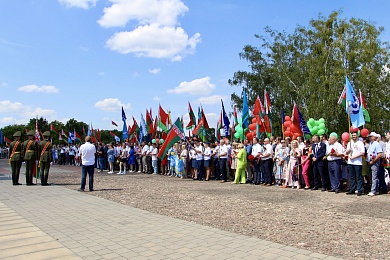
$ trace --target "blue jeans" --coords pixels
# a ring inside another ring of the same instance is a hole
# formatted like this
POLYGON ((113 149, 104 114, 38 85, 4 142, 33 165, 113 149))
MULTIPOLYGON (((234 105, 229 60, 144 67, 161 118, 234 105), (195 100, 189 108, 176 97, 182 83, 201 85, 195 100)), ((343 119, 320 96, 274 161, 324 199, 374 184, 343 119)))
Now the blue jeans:
POLYGON ((198 180, 202 180, 203 178, 203 160, 196 160, 197 177, 198 180))
POLYGON ((158 171, 157 160, 152 160, 152 165, 154 173, 158 173, 158 171))
POLYGON ((350 192, 354 192, 356 189, 359 193, 363 193, 364 191, 363 183, 362 170, 362 165, 354 165, 348 164, 348 169, 350 181, 350 192), (357 181, 357 185, 356 183, 357 181))
POLYGON ((98 167, 100 171, 103 171, 104 167, 104 157, 98 157, 98 166, 100 167, 98 167))
POLYGON ((89 190, 93 190, 94 171, 94 165, 87 165, 89 166, 82 165, 82 175, 81 186, 81 190, 84 190, 86 185, 86 179, 87 173, 89 176, 89 190))

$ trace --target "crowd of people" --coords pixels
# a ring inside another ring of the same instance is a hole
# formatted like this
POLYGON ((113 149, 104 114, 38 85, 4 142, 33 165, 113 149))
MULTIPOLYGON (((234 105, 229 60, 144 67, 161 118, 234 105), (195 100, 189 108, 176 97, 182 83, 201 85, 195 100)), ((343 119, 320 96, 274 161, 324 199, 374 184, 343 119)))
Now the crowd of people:
MULTIPOLYGON (((149 174, 159 174, 172 177, 185 178, 201 181, 217 180, 224 182, 270 186, 278 185, 282 188, 287 188, 309 190, 318 190, 339 193, 344 190, 349 195, 355 194, 359 196, 366 193, 370 196, 386 193, 389 180, 387 169, 390 153, 390 132, 383 137, 373 132, 366 138, 360 138, 357 133, 351 133, 352 139, 348 142, 344 142, 335 136, 317 135, 305 140, 299 136, 296 141, 289 138, 273 137, 261 139, 246 140, 242 143, 234 142, 224 139, 214 143, 204 142, 195 137, 180 141, 170 148, 162 161, 157 156, 161 145, 149 142, 135 143, 128 142, 107 144, 101 143, 96 144, 96 157, 95 166, 101 172, 106 171, 110 174, 142 173, 149 174)), ((78 160, 78 146, 68 147, 75 150, 75 166, 78 160)), ((72 162, 71 155, 68 163, 72 162)))

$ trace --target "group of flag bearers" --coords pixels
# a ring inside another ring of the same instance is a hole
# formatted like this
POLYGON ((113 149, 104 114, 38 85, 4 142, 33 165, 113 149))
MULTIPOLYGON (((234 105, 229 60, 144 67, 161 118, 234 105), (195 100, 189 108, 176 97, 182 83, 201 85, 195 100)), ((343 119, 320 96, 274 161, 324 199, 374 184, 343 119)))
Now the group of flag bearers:
POLYGON ((32 130, 27 132, 28 140, 22 142, 20 138, 22 132, 18 131, 13 134, 14 140, 10 145, 10 151, 9 164, 11 165, 12 179, 13 185, 22 185, 19 181, 20 170, 23 163, 25 161, 26 171, 25 175, 26 177, 26 186, 36 185, 38 179, 40 174, 41 186, 48 186, 48 177, 50 168, 50 164, 52 161, 52 146, 49 140, 50 134, 49 130, 43 133, 43 140, 38 142, 35 140, 35 132, 32 130), (36 176, 36 182, 33 184, 33 177, 36 176))

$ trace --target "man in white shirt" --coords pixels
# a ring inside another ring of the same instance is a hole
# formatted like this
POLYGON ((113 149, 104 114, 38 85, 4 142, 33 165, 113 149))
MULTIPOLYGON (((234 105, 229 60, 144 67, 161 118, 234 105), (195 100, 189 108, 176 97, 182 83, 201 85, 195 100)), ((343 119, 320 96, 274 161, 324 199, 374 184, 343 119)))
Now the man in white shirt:
POLYGON ((86 183, 86 179, 87 173, 89 176, 89 191, 93 191, 94 171, 95 157, 96 151, 96 147, 92 144, 90 142, 91 137, 86 135, 85 139, 85 143, 84 144, 80 146, 80 154, 82 162, 82 173, 81 186, 79 190, 83 192, 85 188, 86 183))
POLYGON ((339 193, 340 191, 341 166, 341 158, 344 157, 344 149, 342 145, 338 142, 335 136, 331 136, 328 141, 329 144, 327 152, 328 156, 327 158, 328 164, 328 169, 330 180, 331 185, 331 189, 327 191, 332 192, 339 193))
POLYGON ((226 165, 228 154, 228 148, 225 144, 224 140, 222 138, 220 141, 220 146, 218 155, 219 167, 222 179, 221 183, 222 182, 227 182, 226 165))
POLYGON ((372 179, 371 192, 367 195, 370 196, 374 196, 379 194, 379 186, 378 171, 381 163, 381 159, 383 155, 383 149, 381 145, 376 141, 377 139, 377 135, 374 131, 369 134, 370 142, 371 140, 369 147, 367 151, 367 156, 366 160, 371 173, 372 179))
POLYGON ((151 155, 152 164, 153 172, 154 174, 158 174, 158 166, 157 161, 158 163, 157 159, 158 149, 155 142, 154 144, 153 142, 152 148, 150 153, 151 155))
POLYGON ((203 180, 203 157, 204 149, 202 145, 199 140, 195 140, 195 144, 196 160, 197 178, 197 180, 203 180))
POLYGON ((261 156, 261 160, 263 165, 264 179, 264 185, 271 186, 272 184, 272 176, 273 148, 271 144, 270 145, 270 140, 269 138, 265 138, 264 141, 264 151, 262 155, 261 156))
POLYGON ((142 161, 143 171, 141 172, 146 173, 148 172, 147 161, 147 155, 149 151, 149 146, 144 142, 141 143, 143 144, 142 151, 142 161))
POLYGON ((220 170, 218 158, 219 150, 220 147, 218 142, 215 142, 215 146, 212 153, 213 162, 214 168, 214 172, 215 178, 216 180, 220 180, 220 170))
POLYGON ((350 190, 345 194, 350 195, 354 195, 357 189, 357 196, 361 196, 364 192, 362 172, 362 159, 365 153, 365 148, 363 143, 358 138, 358 133, 352 133, 352 139, 347 146, 346 153, 348 156, 348 169, 350 181, 350 190))
POLYGON ((263 152, 263 148, 262 147, 259 143, 259 139, 255 137, 254 139, 253 137, 252 155, 254 156, 254 158, 252 162, 254 167, 254 179, 253 183, 256 185, 258 185, 260 184, 261 172, 260 168, 261 162, 261 156, 263 152))

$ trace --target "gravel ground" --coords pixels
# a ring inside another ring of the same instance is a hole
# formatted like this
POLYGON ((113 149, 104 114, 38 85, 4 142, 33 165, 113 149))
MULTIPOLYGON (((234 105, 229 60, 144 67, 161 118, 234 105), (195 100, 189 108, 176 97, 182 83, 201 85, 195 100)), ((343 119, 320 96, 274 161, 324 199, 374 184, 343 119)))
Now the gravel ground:
MULTIPOLYGON (((241 234, 255 237, 316 252, 348 259, 390 259, 390 227, 389 222, 390 214, 390 195, 382 195, 373 197, 363 196, 347 196, 343 193, 337 194, 328 192, 282 189, 276 186, 271 187, 248 185, 233 185, 229 182, 225 183, 220 183, 216 181, 203 182, 164 176, 133 173, 125 175, 109 175, 105 172, 95 174, 95 191, 89 194, 163 215, 194 222, 241 234)), ((52 173, 49 182, 75 190, 79 188, 81 168, 76 167, 62 166, 62 169, 70 170, 75 172, 61 172, 61 167, 55 166, 58 173, 52 173)))

